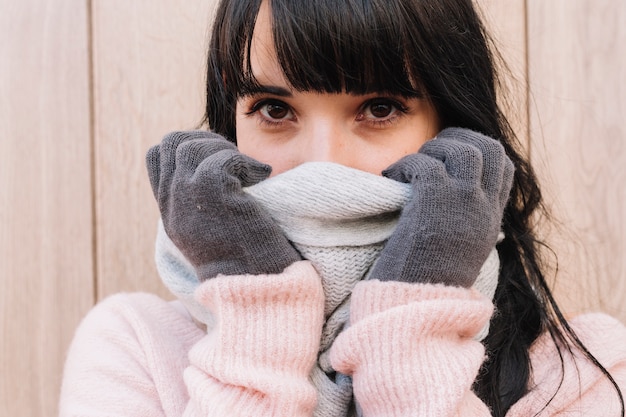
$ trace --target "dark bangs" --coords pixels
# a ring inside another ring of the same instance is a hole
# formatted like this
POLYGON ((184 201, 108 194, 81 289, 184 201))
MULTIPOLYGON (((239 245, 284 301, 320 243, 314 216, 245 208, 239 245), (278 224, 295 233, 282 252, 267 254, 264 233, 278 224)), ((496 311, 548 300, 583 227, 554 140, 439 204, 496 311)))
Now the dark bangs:
MULTIPOLYGON (((418 94, 416 81, 418 74, 411 74, 407 64, 407 47, 410 43, 405 25, 396 18, 407 13, 394 9, 394 2, 388 0, 378 1, 347 0, 343 1, 331 0, 313 1, 291 0, 271 0, 274 40, 279 62, 289 83, 296 90, 329 93, 345 92, 359 94, 382 92, 411 96, 418 94)), ((253 78, 249 74, 244 74, 249 81, 253 78)))
MULTIPOLYGON (((419 1, 359 0, 318 0, 314 1, 292 0, 270 0, 274 43, 279 63, 286 79, 295 90, 328 93, 346 92, 356 94, 376 92, 394 94, 410 97, 427 95, 427 89, 422 87, 420 62, 414 58, 424 37, 420 32, 420 20, 413 9, 419 9, 419 1)), ((234 108, 237 98, 258 91, 259 86, 250 69, 250 50, 254 26, 261 1, 231 0, 222 3, 217 16, 209 53, 207 88, 207 120, 211 129, 235 141, 234 108)))

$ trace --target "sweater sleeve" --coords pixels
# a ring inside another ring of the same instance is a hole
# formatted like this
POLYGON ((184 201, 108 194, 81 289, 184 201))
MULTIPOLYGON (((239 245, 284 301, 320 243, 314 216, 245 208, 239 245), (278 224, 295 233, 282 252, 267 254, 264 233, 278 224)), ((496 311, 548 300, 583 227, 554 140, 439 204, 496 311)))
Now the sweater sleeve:
POLYGON ((182 415, 188 399, 182 378, 182 374, 187 365, 186 351, 202 336, 202 331, 187 317, 167 302, 151 294, 134 293, 130 294, 117 294, 107 298, 94 307, 85 317, 77 329, 70 347, 65 364, 59 407, 60 417, 93 417, 132 416, 161 417, 182 415))
POLYGON ((316 393, 308 377, 317 356, 323 318, 323 292, 320 279, 309 262, 301 261, 290 266, 282 274, 250 276, 219 276, 200 285, 195 294, 199 302, 211 311, 215 319, 214 326, 208 333, 193 322, 187 314, 176 309, 174 305, 149 294, 118 294, 103 301, 91 310, 77 330, 66 360, 59 408, 61 417, 108 417, 112 416, 153 417, 224 417, 302 417, 311 415, 316 403, 316 393))
POLYGON ((219 276, 200 285, 195 294, 197 300, 213 313, 216 326, 189 351, 190 365, 183 374, 191 398, 184 416, 239 416, 290 417, 311 416, 316 403, 316 392, 308 377, 316 359, 323 320, 323 307, 324 297, 320 279, 309 262, 303 261, 289 266, 282 274, 262 276, 219 276))
POLYGON ((493 309, 491 302, 475 290, 440 285, 393 282, 363 281, 357 285, 352 295, 350 327, 338 336, 331 351, 331 360, 335 370, 352 376, 354 395, 365 417, 435 416, 491 416, 488 407, 470 390, 485 356, 483 345, 473 338, 489 320, 493 309))

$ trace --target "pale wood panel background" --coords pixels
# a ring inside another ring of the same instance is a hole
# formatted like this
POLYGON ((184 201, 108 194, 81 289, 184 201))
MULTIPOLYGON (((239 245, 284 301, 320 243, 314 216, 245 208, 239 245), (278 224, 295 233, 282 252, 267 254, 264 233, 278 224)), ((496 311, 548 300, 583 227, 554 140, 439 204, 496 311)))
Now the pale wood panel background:
POLYGON ((531 93, 531 130, 533 159, 546 185, 546 196, 557 219, 561 224, 560 228, 547 230, 551 242, 558 251, 560 268, 556 289, 562 303, 570 313, 599 308, 626 320, 626 124, 626 2, 614 0, 528 0, 528 58, 531 93))
POLYGON ((54 416, 64 354, 78 322, 94 302, 94 287, 92 233, 93 222, 92 211, 90 115, 88 56, 88 16, 86 3, 69 0, 27 0, 19 2, 1 0, 0 6, 0 199, 0 416, 54 416))
POLYGON ((170 297, 158 279, 152 256, 158 216, 158 210, 147 178, 144 156, 150 145, 157 144, 165 134, 173 130, 195 128, 202 119, 205 90, 204 85, 205 52, 208 36, 208 25, 214 9, 214 1, 161 0, 157 4, 152 0, 109 0, 93 3, 94 95, 96 189, 97 283, 98 299, 119 291, 150 291, 170 297))
MULTIPOLYGON (((94 302, 114 292, 142 290, 169 296, 160 283, 153 264, 153 241, 158 213, 148 184, 143 160, 146 150, 170 130, 194 128, 202 117, 204 97, 204 59, 207 29, 214 6, 214 0, 21 1, 0 0, 0 167, 0 319, 2 335, 0 365, 0 415, 55 416, 64 353, 76 324, 94 302)), ((528 144, 528 121, 533 159, 540 164, 542 177, 549 179, 550 204, 571 207, 559 216, 568 228, 579 234, 575 248, 551 235, 562 261, 562 285, 556 287, 569 312, 601 307, 626 321, 624 283, 624 186, 624 128, 617 123, 625 107, 624 74, 624 25, 626 3, 608 0, 479 0, 516 80, 507 82, 514 99, 509 109, 517 134, 528 144), (529 83, 532 97, 529 113, 526 96, 529 83)))
POLYGON ((506 74, 501 80, 503 90, 501 96, 501 104, 506 111, 510 122, 518 138, 524 146, 528 143, 527 69, 526 42, 526 0, 478 0, 477 3, 492 36, 492 40, 502 55, 504 63, 501 74, 506 74))

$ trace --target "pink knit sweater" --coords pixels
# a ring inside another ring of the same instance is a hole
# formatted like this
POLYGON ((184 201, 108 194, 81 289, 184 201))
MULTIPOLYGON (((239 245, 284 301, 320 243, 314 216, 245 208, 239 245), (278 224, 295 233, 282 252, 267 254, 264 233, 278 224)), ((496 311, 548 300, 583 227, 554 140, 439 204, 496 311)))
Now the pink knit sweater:
MULTIPOLYGON (((168 302, 149 294, 121 294, 108 298, 93 309, 78 328, 67 359, 60 403, 60 415, 85 417, 124 416, 256 416, 310 417, 316 403, 316 391, 307 379, 317 354, 323 318, 323 293, 318 275, 307 260, 292 265, 280 275, 256 276, 221 276, 201 284, 195 295, 216 317, 216 326, 207 333, 194 322, 178 302, 168 302)), ((436 285, 365 281, 358 284, 352 295, 350 327, 337 337, 330 356, 336 370, 353 376, 354 394, 366 417, 427 416, 490 416, 489 410, 470 389, 484 358, 484 348, 474 338, 492 315, 492 303, 473 290, 436 285)), ((550 338, 544 334, 532 348, 533 379, 530 392, 511 409, 508 416, 618 416, 619 400, 611 385, 596 368, 576 354, 576 360, 566 354, 563 379, 560 359, 550 338)), ((607 315, 595 314, 575 318, 570 325, 626 392, 626 328, 607 315)))

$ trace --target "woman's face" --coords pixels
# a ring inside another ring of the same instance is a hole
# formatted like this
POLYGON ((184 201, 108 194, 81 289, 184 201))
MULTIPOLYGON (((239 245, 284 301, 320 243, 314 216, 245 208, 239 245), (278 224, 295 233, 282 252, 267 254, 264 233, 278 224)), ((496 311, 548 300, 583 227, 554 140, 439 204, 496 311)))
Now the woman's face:
POLYGON ((358 95, 346 93, 337 94, 295 91, 286 80, 277 59, 272 39, 270 12, 267 2, 263 2, 259 12, 251 46, 251 69, 261 88, 258 92, 241 98, 237 101, 236 114, 236 131, 238 148, 243 153, 272 166, 272 175, 279 174, 305 162, 318 161, 334 162, 353 168, 377 174, 405 155, 416 152, 426 141, 435 136, 439 129, 437 114, 429 101, 422 98, 377 94, 358 95))

